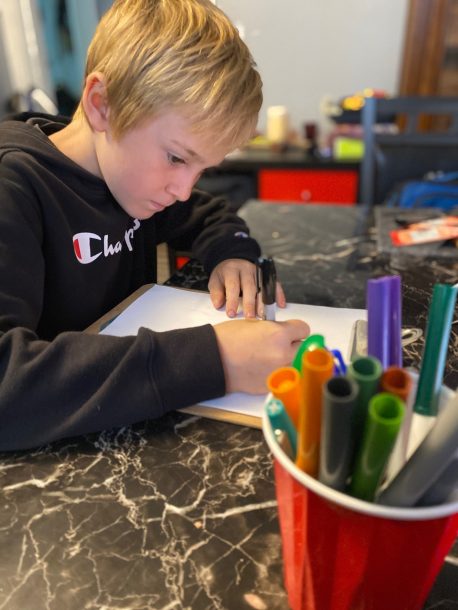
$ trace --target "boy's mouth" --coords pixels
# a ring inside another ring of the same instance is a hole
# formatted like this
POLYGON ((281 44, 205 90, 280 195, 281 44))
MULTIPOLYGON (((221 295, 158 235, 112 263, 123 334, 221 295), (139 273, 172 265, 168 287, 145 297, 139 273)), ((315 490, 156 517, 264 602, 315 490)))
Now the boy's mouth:
POLYGON ((154 211, 160 211, 164 210, 167 206, 154 201, 150 200, 150 207, 153 208, 154 211))

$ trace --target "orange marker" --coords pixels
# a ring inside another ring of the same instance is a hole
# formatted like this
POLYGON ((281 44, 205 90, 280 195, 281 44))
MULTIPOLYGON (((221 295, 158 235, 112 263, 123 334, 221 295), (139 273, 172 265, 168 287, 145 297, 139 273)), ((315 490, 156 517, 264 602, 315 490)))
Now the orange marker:
POLYGON ((302 387, 301 376, 297 369, 293 367, 281 367, 272 372, 267 379, 267 385, 269 390, 277 399, 281 400, 285 407, 288 414, 296 428, 298 428, 299 416, 303 399, 302 394, 302 387))
POLYGON ((304 407, 301 411, 299 421, 296 465, 311 476, 317 477, 319 465, 319 444, 320 440, 323 384, 333 375, 334 364, 333 356, 329 351, 323 348, 318 348, 311 351, 304 352, 302 360, 302 382, 304 407))
POLYGON ((385 482, 391 481, 397 474, 407 461, 408 447, 412 417, 412 411, 414 396, 412 393, 412 377, 406 370, 396 366, 390 366, 382 374, 380 383, 382 391, 388 392, 397 396, 405 403, 405 414, 404 421, 400 430, 388 464, 385 473, 385 482))
POLYGON ((391 366, 386 368, 381 377, 381 387, 382 391, 391 393, 397 396, 406 403, 412 387, 412 381, 411 377, 407 371, 397 366, 391 366))

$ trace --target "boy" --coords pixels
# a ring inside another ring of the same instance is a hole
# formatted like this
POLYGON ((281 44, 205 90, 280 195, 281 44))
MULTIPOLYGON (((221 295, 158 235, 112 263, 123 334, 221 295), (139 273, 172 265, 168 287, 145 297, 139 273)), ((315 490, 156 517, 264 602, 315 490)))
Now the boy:
POLYGON ((208 0, 117 0, 100 22, 88 52, 85 82, 80 104, 72 120, 42 115, 24 116, 0 124, 0 449, 28 448, 63 437, 126 425, 232 391, 265 392, 265 378, 272 369, 291 362, 298 344, 309 332, 305 322, 278 323, 239 320, 163 333, 141 329, 137 337, 92 336, 83 332, 87 326, 141 285, 155 280, 155 248, 160 241, 192 250, 210 272, 209 289, 214 307, 226 306, 227 315, 235 316, 240 290, 246 318, 255 317, 255 271, 253 263, 260 250, 241 219, 229 212, 225 202, 191 190, 202 172, 249 138, 255 126, 261 102, 261 83, 248 50, 225 15, 208 0))

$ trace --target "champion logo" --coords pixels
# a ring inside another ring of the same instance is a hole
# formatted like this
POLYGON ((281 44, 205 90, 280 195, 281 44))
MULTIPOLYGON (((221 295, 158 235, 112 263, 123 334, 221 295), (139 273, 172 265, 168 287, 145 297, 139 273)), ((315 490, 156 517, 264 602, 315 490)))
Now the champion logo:
POLYGON ((74 250, 77 260, 82 264, 88 264, 96 260, 101 256, 106 257, 112 256, 118 254, 122 251, 124 246, 131 252, 133 249, 132 240, 134 236, 134 232, 138 229, 141 223, 138 219, 134 219, 134 223, 132 227, 126 230, 124 236, 124 240, 111 243, 108 234, 102 236, 89 232, 84 232, 78 233, 73 236, 73 242, 74 250))

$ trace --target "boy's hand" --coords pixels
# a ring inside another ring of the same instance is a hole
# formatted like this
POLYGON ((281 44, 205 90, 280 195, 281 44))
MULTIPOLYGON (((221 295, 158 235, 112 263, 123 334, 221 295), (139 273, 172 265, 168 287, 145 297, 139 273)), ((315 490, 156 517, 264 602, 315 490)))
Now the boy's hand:
POLYGON ((306 323, 300 320, 291 320, 284 322, 275 322, 255 320, 234 320, 221 323, 214 326, 225 374, 227 392, 245 392, 253 394, 261 394, 267 392, 266 380, 269 374, 278 367, 291 365, 301 341, 309 335, 310 329, 306 323))
MULTIPOLYGON (((226 313, 230 317, 234 317, 237 313, 239 302, 240 293, 242 293, 242 305, 245 318, 256 318, 256 297, 257 293, 256 278, 256 266, 249 261, 242 259, 228 259, 218 264, 211 273, 208 285, 212 302, 215 308, 219 309, 225 304, 226 313)), ((286 301, 284 293, 280 283, 277 280, 276 289, 276 302, 279 307, 286 307, 286 301)))

